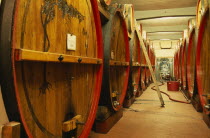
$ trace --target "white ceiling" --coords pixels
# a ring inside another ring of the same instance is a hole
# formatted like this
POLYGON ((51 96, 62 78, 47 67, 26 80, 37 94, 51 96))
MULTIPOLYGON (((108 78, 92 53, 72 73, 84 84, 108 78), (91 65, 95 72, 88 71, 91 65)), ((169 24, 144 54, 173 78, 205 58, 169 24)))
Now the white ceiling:
POLYGON ((155 26, 151 27, 149 26, 147 27, 143 26, 143 30, 147 30, 147 32, 154 32, 169 31, 182 31, 188 27, 187 25, 175 25, 171 26, 155 26))
POLYGON ((148 27, 161 26, 169 26, 182 25, 186 25, 188 24, 188 20, 192 18, 193 17, 163 17, 165 18, 161 18, 151 19, 138 21, 138 23, 141 23, 144 27, 148 27))
POLYGON ((167 16, 165 17, 172 16, 178 16, 191 15, 195 15, 196 11, 196 7, 195 6, 193 7, 178 8, 170 9, 164 9, 154 10, 140 11, 135 9, 135 18, 137 19, 157 17, 162 17, 167 16))
POLYGON ((133 4, 135 9, 135 10, 140 11, 150 10, 167 9, 177 8, 192 7, 196 6, 197 2, 197 0, 112 0, 114 4, 116 1, 117 3, 128 4, 133 4))
POLYGON ((156 40, 165 39, 180 40, 178 39, 182 38, 183 34, 183 32, 150 32, 152 33, 147 33, 147 39, 152 40, 156 40))

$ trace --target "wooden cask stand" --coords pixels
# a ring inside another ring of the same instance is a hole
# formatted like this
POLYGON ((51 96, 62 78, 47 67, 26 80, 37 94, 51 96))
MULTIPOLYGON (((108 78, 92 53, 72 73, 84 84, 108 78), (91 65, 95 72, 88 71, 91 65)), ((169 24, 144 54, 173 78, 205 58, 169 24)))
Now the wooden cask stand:
POLYGON ((95 121, 93 128, 93 130, 97 133, 101 133, 105 134, 109 132, 114 125, 123 117, 123 109, 118 110, 120 111, 115 112, 111 111, 106 107, 100 107, 98 108, 103 108, 101 109, 105 111, 101 111, 99 112, 103 114, 100 115, 102 115, 100 119, 95 121))
POLYGON ((2 134, 0 134, 2 137, 3 138, 21 138, 20 133, 20 129, 21 131, 20 127, 21 129, 20 125, 21 127, 20 123, 16 122, 10 122, 8 123, 3 125, 2 130, 2 134))
POLYGON ((122 116, 123 103, 126 93, 127 88, 130 65, 129 60, 129 46, 127 30, 125 22, 123 18, 121 9, 120 5, 115 4, 110 7, 109 8, 110 19, 103 25, 104 55, 104 68, 103 81, 98 111, 96 117, 93 130, 94 130, 98 133, 105 133, 109 131, 114 125, 122 116))
POLYGON ((133 95, 131 98, 127 99, 124 100, 123 107, 128 108, 135 102, 136 95, 133 95))

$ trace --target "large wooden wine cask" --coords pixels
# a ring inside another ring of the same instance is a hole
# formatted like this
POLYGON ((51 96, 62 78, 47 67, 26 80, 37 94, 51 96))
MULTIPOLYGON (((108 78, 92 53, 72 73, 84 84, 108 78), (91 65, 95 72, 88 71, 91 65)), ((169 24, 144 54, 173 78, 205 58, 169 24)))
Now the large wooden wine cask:
POLYGON ((100 100, 100 106, 104 106, 109 108, 109 109, 113 111, 117 111, 121 109, 123 104, 127 89, 129 74, 129 68, 130 70, 129 63, 130 59, 129 44, 127 30, 125 21, 123 18, 122 14, 121 9, 115 7, 111 7, 113 8, 110 8, 110 18, 108 22, 108 23, 103 26, 103 30, 104 50, 104 67, 103 82, 101 95, 100 100))
POLYGON ((202 110, 201 103, 200 105, 200 100, 198 92, 197 84, 196 79, 196 66, 195 68, 196 52, 197 45, 198 31, 200 31, 196 28, 195 27, 195 20, 193 19, 192 18, 189 22, 189 27, 190 31, 189 38, 189 42, 187 50, 187 81, 188 89, 187 89, 189 97, 191 100, 192 104, 195 108, 197 111, 201 112, 202 110))
POLYGON ((183 43, 182 52, 181 61, 182 59, 181 66, 181 79, 182 89, 185 90, 187 89, 187 76, 186 76, 187 74, 186 70, 187 72, 187 65, 186 67, 187 63, 187 43, 186 38, 183 43))
POLYGON ((179 50, 177 50, 174 57, 174 76, 177 81, 179 77, 179 50))
POLYGON ((183 48, 183 44, 181 44, 179 51, 179 77, 180 83, 182 80, 182 58, 183 48))
POLYGON ((204 14, 202 17, 199 30, 197 47, 196 54, 196 76, 198 88, 198 91, 200 96, 201 104, 203 108, 207 124, 210 126, 210 114, 209 112, 210 108, 209 104, 210 105, 210 82, 209 75, 210 77, 210 46, 209 48, 210 42, 210 12, 209 7, 206 9, 205 10, 204 14))
POLYGON ((139 94, 139 90, 140 74, 140 61, 141 63, 140 58, 140 42, 136 30, 133 35, 132 39, 130 41, 130 72, 129 79, 128 88, 126 96, 126 99, 129 99, 137 94, 138 96, 139 94))
POLYGON ((195 64, 196 46, 197 42, 196 33, 196 29, 194 27, 190 30, 189 41, 189 42, 187 50, 187 81, 189 96, 192 97, 193 95, 194 90, 195 86, 194 87, 195 83, 195 64))
POLYGON ((27 137, 43 138, 52 137, 87 137, 92 127, 94 121, 100 95, 100 91, 102 80, 103 66, 102 62, 103 58, 102 35, 100 19, 96 0, 79 0, 75 1, 67 0, 38 0, 34 1, 28 0, 8 0, 3 2, 1 9, 0 55, 2 92, 8 116, 10 121, 21 121, 27 137))
POLYGON ((132 34, 135 30, 135 23, 134 12, 134 8, 132 4, 124 4, 124 12, 123 12, 127 27, 128 33, 128 35, 131 39, 132 35, 132 34))
POLYGON ((142 66, 140 71, 141 73, 141 88, 143 91, 146 90, 147 86, 146 85, 146 72, 147 70, 145 66, 142 66))
POLYGON ((140 81, 141 89, 142 91, 146 90, 146 85, 145 80, 146 82, 146 60, 141 46, 140 53, 141 67, 140 74, 141 72, 140 81))
MULTIPOLYGON (((153 71, 155 72, 155 68, 156 70, 155 65, 155 58, 156 60, 154 50, 151 49, 151 62, 153 71)), ((153 79, 151 74, 151 83, 153 83, 153 79)))
MULTIPOLYGON (((150 61, 152 66, 153 72, 155 68, 154 54, 152 49, 151 46, 150 46, 148 51, 150 52, 148 52, 150 61)), ((149 80, 149 84, 152 83, 152 75, 149 69, 149 68, 148 66, 149 80)))
POLYGON ((182 62, 181 58, 182 60, 181 54, 182 56, 182 47, 183 47, 181 43, 179 50, 177 51, 179 51, 178 58, 178 79, 176 79, 181 81, 181 66, 182 68, 181 64, 182 62))

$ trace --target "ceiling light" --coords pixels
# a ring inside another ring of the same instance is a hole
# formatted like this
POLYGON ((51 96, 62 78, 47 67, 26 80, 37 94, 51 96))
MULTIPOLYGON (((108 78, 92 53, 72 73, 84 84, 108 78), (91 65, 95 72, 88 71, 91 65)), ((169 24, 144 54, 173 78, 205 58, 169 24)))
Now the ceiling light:
POLYGON ((162 40, 172 40, 170 39, 159 39, 162 40))

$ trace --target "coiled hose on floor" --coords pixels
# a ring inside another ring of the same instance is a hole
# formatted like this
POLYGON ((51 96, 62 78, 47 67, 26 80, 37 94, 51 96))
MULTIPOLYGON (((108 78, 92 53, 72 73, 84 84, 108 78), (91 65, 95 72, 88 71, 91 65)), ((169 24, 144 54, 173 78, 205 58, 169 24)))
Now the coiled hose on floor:
MULTIPOLYGON (((172 101, 181 103, 190 104, 192 103, 188 102, 178 100, 171 98, 171 96, 165 92, 161 91, 160 90, 161 93, 167 96, 168 96, 168 98, 172 101)), ((156 91, 155 86, 154 86, 150 88, 153 90, 156 91)), ((163 83, 162 81, 160 85, 157 86, 161 86, 165 84, 163 83)))

